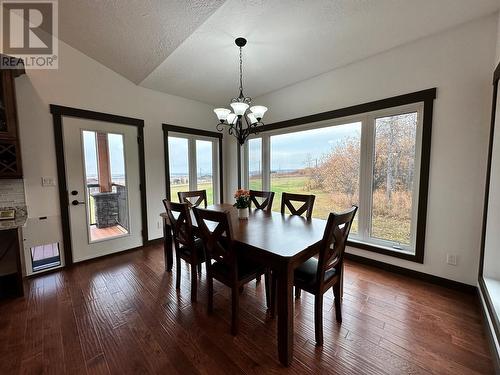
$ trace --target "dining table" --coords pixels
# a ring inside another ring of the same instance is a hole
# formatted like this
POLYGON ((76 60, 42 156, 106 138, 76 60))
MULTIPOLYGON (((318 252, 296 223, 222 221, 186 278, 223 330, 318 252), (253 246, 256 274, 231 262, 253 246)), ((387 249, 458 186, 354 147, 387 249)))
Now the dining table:
MULTIPOLYGON (((278 357, 280 362, 285 366, 289 366, 293 360, 294 342, 294 316, 293 293, 294 271, 299 265, 319 252, 319 245, 322 238, 326 224, 326 220, 313 218, 309 219, 295 215, 282 214, 277 212, 250 208, 248 219, 240 221, 236 210, 231 204, 215 204, 207 207, 208 210, 226 211, 230 214, 233 230, 233 238, 237 245, 238 251, 245 252, 245 257, 258 261, 271 269, 277 283, 277 319, 278 357)), ((173 243, 169 220, 166 213, 162 213, 163 222, 165 265, 167 271, 171 271, 173 264, 173 243)), ((194 216, 191 211, 193 230, 196 235, 197 229, 197 224, 194 216)))

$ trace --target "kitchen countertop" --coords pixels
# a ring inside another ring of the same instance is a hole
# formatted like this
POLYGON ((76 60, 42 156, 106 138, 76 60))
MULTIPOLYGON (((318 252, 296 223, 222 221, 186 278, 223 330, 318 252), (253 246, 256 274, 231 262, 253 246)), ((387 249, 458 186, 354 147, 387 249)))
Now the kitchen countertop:
POLYGON ((0 231, 5 230, 16 229, 24 226, 27 220, 27 216, 21 215, 23 216, 16 216, 15 219, 9 220, 0 220, 0 231))

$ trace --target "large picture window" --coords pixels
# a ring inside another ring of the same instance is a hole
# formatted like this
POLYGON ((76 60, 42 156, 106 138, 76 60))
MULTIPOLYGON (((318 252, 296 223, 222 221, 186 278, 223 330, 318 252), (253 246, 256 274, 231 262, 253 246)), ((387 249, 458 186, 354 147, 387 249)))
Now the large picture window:
POLYGON ((207 202, 209 205, 221 202, 222 195, 221 170, 221 135, 217 133, 208 132, 195 129, 186 128, 169 125, 163 125, 165 140, 165 161, 167 181, 167 195, 173 202, 178 200, 178 192, 185 191, 202 190, 206 190, 207 194, 207 202))
POLYGON ((243 148, 244 156, 243 179, 245 186, 255 189, 270 190, 276 193, 273 210, 279 212, 282 192, 316 195, 313 217, 326 219, 330 212, 341 212, 355 204, 360 207, 351 231, 351 245, 421 262, 423 258, 423 244, 417 244, 417 238, 422 231, 419 220, 425 225, 425 218, 419 217, 419 204, 421 193, 427 194, 427 186, 421 187, 422 148, 428 163, 430 143, 423 143, 424 111, 424 99, 413 103, 358 113, 354 115, 290 126, 277 126, 252 137, 243 148))

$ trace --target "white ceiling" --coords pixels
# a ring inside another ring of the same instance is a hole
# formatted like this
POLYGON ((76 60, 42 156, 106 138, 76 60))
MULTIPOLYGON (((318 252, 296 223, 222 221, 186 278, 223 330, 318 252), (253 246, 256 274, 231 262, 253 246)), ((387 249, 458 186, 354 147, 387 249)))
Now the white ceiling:
POLYGON ((256 97, 392 48, 500 10, 500 0, 226 0, 184 0, 172 1, 150 0, 145 1, 121 0, 74 0, 70 2, 60 2, 60 33, 61 39, 136 83, 148 88, 216 105, 227 105, 229 99, 237 95, 238 79, 238 50, 233 40, 240 35, 250 40, 244 50, 244 85, 246 95, 256 97))
POLYGON ((60 39, 135 83, 139 83, 162 62, 199 26, 225 1, 223 0, 69 0, 59 1, 59 35, 60 39))

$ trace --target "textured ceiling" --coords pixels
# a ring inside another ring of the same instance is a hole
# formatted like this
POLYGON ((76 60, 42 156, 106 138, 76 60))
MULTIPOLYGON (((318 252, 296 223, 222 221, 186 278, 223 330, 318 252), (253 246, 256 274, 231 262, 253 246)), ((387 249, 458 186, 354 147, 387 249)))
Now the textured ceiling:
POLYGON ((499 8, 499 0, 266 0, 228 0, 149 76, 140 84, 146 87, 217 105, 227 105, 228 100, 237 95, 238 51, 232 40, 239 36, 245 36, 249 41, 244 51, 245 94, 254 97, 258 96, 417 39, 446 29, 475 18, 492 13, 499 8))
POLYGON ((245 36, 249 41, 244 50, 244 85, 246 95, 256 97, 398 46, 497 11, 500 7, 500 0, 226 0, 75 0, 60 2, 60 36, 62 40, 136 83, 148 88, 216 105, 227 105, 228 100, 237 94, 238 80, 238 50, 233 41, 238 36, 245 36))
POLYGON ((223 0, 69 0, 59 1, 59 38, 70 45, 134 82, 139 83, 162 62, 199 26, 225 1, 223 0))

